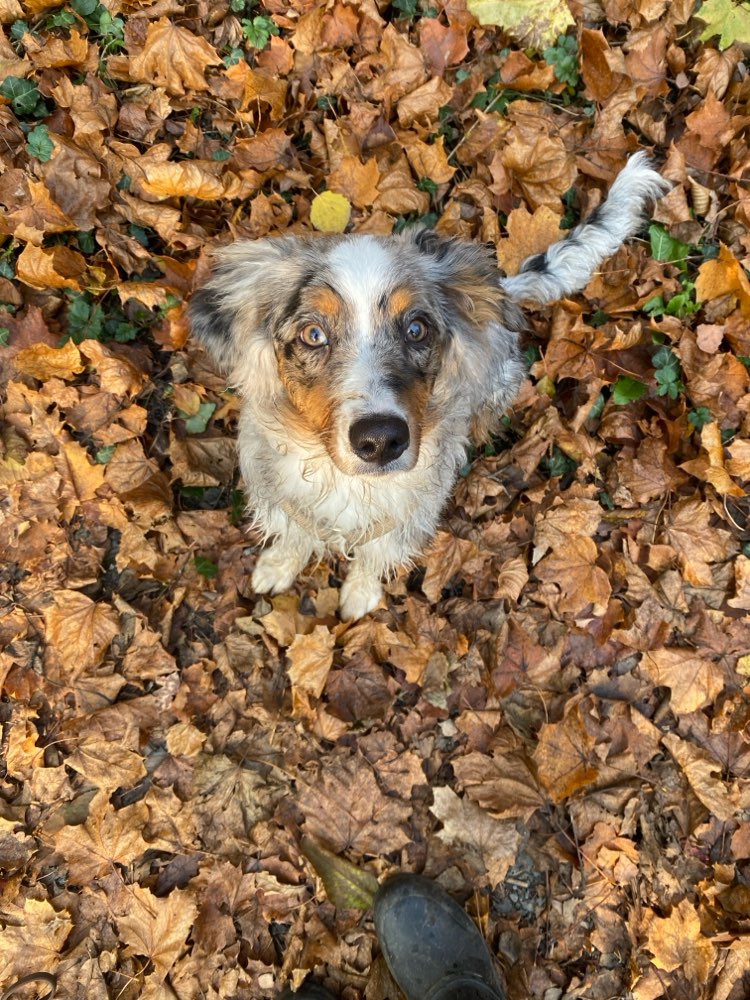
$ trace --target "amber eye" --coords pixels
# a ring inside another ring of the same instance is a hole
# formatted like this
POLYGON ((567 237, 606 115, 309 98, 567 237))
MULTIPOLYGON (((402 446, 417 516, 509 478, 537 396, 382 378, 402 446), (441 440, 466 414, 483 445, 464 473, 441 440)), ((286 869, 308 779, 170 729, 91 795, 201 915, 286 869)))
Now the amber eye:
POLYGON ((413 343, 421 342, 427 337, 428 331, 427 325, 422 320, 416 319, 410 322, 407 327, 405 333, 407 340, 413 343))
POLYGON ((316 348, 325 347, 330 343, 324 330, 318 325, 312 323, 301 330, 299 337, 300 341, 308 347, 316 348))

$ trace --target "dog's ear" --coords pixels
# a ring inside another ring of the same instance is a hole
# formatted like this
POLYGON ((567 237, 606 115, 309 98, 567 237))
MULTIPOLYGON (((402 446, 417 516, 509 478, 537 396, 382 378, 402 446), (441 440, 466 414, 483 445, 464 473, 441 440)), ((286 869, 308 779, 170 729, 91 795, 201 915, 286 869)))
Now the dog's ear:
POLYGON ((239 241, 217 252, 213 272, 207 284, 193 295, 188 311, 192 332, 209 352, 224 372, 232 372, 249 354, 256 354, 265 343, 270 350, 274 321, 299 286, 303 241, 291 236, 277 239, 239 241))
POLYGON ((459 315, 473 327, 484 329, 497 323, 507 326, 517 318, 517 310, 510 304, 499 283, 499 274, 491 252, 484 246, 441 236, 430 230, 420 230, 413 236, 414 243, 424 256, 431 276, 439 285, 451 313, 459 315))

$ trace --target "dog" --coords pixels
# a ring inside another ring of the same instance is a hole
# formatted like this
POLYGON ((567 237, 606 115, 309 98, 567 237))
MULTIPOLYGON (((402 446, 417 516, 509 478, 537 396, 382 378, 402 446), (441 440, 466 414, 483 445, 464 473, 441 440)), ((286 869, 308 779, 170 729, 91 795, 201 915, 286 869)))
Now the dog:
POLYGON ((526 261, 516 276, 504 277, 486 248, 417 229, 388 237, 354 234, 272 238, 234 243, 218 251, 213 276, 193 297, 189 310, 192 330, 242 396, 237 445, 250 515, 270 546, 260 554, 250 582, 256 593, 287 591, 310 560, 338 552, 351 559, 339 599, 342 620, 359 619, 377 606, 383 595, 382 580, 416 557, 433 534, 466 455, 469 440, 487 438, 516 394, 525 373, 517 341, 524 326, 521 302, 550 303, 583 288, 603 261, 642 226, 646 207, 669 188, 642 152, 632 156, 613 184, 607 199, 561 241, 526 261))

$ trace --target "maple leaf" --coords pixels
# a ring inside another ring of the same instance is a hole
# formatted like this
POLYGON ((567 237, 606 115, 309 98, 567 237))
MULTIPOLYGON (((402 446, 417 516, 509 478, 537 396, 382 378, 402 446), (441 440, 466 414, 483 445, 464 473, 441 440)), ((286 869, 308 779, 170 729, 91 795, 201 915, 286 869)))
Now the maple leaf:
POLYGON ((55 593, 52 605, 44 609, 47 640, 60 657, 64 668, 71 679, 101 662, 112 640, 119 631, 119 617, 109 605, 95 602, 81 593, 69 590, 60 590, 55 593))
POLYGON ((656 685, 669 687, 671 691, 670 703, 673 711, 680 714, 693 712, 713 702, 716 697, 724 689, 724 680, 720 666, 708 659, 697 655, 691 650, 659 649, 644 653, 641 662, 641 667, 656 685))
POLYGON ((206 67, 220 65, 222 61, 213 47, 204 39, 163 17, 149 26, 143 50, 135 56, 131 56, 129 64, 132 79, 165 87, 169 93, 179 96, 184 95, 187 89, 208 90, 208 85, 205 78, 206 67))
POLYGON ((322 694, 333 660, 333 651, 336 639, 336 635, 323 625, 318 625, 308 635, 296 635, 286 653, 290 661, 289 675, 294 696, 295 690, 310 694, 317 698, 322 694))
POLYGON ((723 295, 731 295, 739 304, 742 315, 750 319, 750 281, 741 265, 729 248, 721 243, 719 258, 705 262, 700 266, 695 285, 697 301, 709 301, 723 295))
POLYGON ((440 839, 449 844, 456 845, 471 855, 476 855, 488 877, 491 886, 495 886, 504 879, 511 865, 515 862, 522 838, 514 822, 495 819, 473 802, 465 798, 461 798, 447 786, 433 789, 434 802, 429 811, 444 825, 438 835, 440 839))
POLYGON ((43 381, 53 378, 59 378, 65 380, 71 380, 85 368, 78 348, 71 340, 59 348, 54 348, 44 343, 39 343, 18 352, 14 359, 14 365, 17 370, 22 373, 43 381))
POLYGON ((4 927, 0 939, 0 958, 2 962, 0 983, 11 986, 14 979, 28 974, 29 970, 56 971, 60 962, 60 953, 72 927, 69 911, 56 909, 46 900, 24 898, 17 903, 7 902, 4 907, 4 927))
POLYGON ((155 975, 158 981, 163 981, 185 948, 187 937, 197 915, 197 906, 190 892, 175 889, 165 898, 159 898, 149 890, 138 885, 132 885, 131 911, 117 918, 117 924, 120 935, 129 948, 130 953, 146 957, 153 963, 155 975))
POLYGON ((30 286, 43 289, 50 288, 81 290, 80 282, 86 270, 85 260, 79 253, 61 245, 48 249, 28 244, 19 256, 16 267, 18 278, 30 286))
POLYGON ((468 10, 476 16, 480 23, 497 25, 503 28, 517 41, 523 46, 541 50, 554 44, 560 35, 564 35, 567 29, 576 24, 565 0, 468 0, 468 10))
POLYGON ((699 917, 689 900, 683 899, 672 911, 668 918, 660 918, 652 915, 648 931, 647 946, 654 956, 653 963, 657 968, 667 971, 682 970, 688 981, 695 982, 703 982, 707 981, 716 957, 716 948, 701 932, 699 917))
POLYGON ((544 724, 539 735, 538 745, 533 755, 540 781, 552 801, 559 803, 576 791, 589 785, 597 778, 599 771, 598 761, 592 752, 595 744, 594 738, 588 731, 582 716, 580 705, 570 706, 562 722, 544 724))
POLYGON ((716 35, 720 35, 720 47, 725 50, 736 42, 743 43, 750 43, 750 12, 742 3, 738 3, 733 0, 705 0, 696 16, 708 25, 699 37, 703 41, 708 40, 716 35))

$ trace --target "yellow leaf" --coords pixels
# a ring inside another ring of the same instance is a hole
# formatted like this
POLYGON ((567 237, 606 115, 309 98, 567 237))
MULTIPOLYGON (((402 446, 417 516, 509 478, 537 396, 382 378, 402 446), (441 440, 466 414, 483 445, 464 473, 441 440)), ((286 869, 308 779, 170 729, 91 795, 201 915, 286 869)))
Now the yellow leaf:
POLYGON ((198 164, 188 161, 179 162, 151 163, 141 167, 144 179, 139 179, 139 187, 142 192, 156 198, 165 199, 176 196, 188 196, 208 200, 213 200, 223 197, 225 190, 222 180, 203 169, 198 164))
POLYGON ((163 17, 159 21, 149 26, 146 41, 142 52, 130 58, 129 66, 132 79, 164 87, 171 94, 181 96, 188 90, 208 90, 208 85, 205 79, 205 71, 208 66, 220 65, 222 61, 213 47, 204 39, 163 17))
POLYGON ((561 34, 565 34, 567 28, 575 23, 565 0, 468 0, 468 10, 484 25, 489 24, 503 27, 521 46, 541 49, 553 45, 561 34))
POLYGON ((709 301, 730 294, 738 301, 743 317, 750 318, 750 282, 741 265, 729 248, 722 243, 720 249, 719 258, 710 260, 701 265, 695 285, 697 301, 709 301))
POLYGON ((316 229, 323 232, 340 233, 344 232, 349 222, 351 213, 351 204, 343 195, 327 191, 316 196, 311 203, 310 218, 313 225, 316 229))
POLYGON ((20 351, 14 359, 14 365, 19 372, 43 381, 53 378, 69 380, 84 370, 84 366, 79 349, 73 342, 69 340, 63 347, 55 348, 43 343, 39 343, 20 351))

